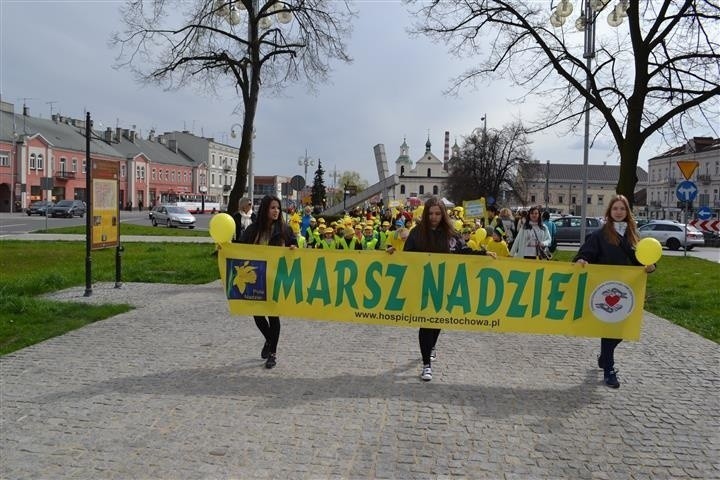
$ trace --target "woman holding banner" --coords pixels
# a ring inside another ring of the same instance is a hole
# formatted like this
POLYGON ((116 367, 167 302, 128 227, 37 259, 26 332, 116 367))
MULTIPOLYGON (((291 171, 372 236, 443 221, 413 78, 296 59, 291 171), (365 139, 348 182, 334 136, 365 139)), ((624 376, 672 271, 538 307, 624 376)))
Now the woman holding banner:
POLYGON ((541 221, 540 212, 538 207, 531 207, 528 212, 527 219, 522 225, 518 225, 517 235, 510 251, 511 256, 529 259, 537 259, 539 249, 550 246, 551 240, 550 234, 547 228, 541 221))
MULTIPOLYGON (((257 221, 249 225, 243 233, 239 243, 287 247, 293 249, 297 247, 297 241, 292 231, 284 221, 281 212, 281 203, 279 197, 268 195, 262 199, 257 216, 257 221)), ((276 366, 276 353, 280 331, 280 322, 279 317, 271 316, 254 316, 255 323, 265 338, 265 343, 261 352, 261 358, 266 359, 265 367, 270 369, 276 366)))
MULTIPOLYGON (((431 197, 425 202, 421 219, 418 225, 411 229, 402 251, 436 253, 469 253, 462 239, 455 230, 443 202, 436 197, 431 197)), ((420 328, 418 335, 423 364, 421 378, 424 382, 432 380, 431 362, 435 357, 435 346, 441 330, 432 328, 420 328)), ((387 251, 392 254, 394 249, 391 245, 387 251)), ((481 254, 487 254, 483 251, 472 253, 481 254)))
MULTIPOLYGON (((618 195, 610 201, 605 213, 606 222, 602 228, 592 233, 580 248, 573 261, 583 266, 589 263, 593 264, 616 265, 642 265, 638 261, 635 254, 635 247, 639 240, 637 225, 632 215, 628 200, 624 195, 618 195)), ((617 372, 614 368, 614 353, 616 346, 623 340, 617 339, 601 338, 601 352, 598 358, 598 367, 604 370, 604 384, 611 388, 619 388, 620 384, 617 378, 617 372)), ((655 270, 655 265, 646 265, 645 270, 648 274, 655 270)))

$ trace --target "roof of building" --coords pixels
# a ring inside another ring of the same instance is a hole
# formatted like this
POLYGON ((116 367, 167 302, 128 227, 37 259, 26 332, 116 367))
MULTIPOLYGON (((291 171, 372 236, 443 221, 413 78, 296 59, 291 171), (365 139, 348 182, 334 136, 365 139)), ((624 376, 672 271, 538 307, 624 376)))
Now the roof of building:
MULTIPOLYGON (((557 164, 549 163, 549 177, 553 182, 564 181, 569 182, 582 181, 584 177, 585 167, 583 164, 557 164)), ((595 182, 617 182, 620 176, 620 165, 588 165, 588 181, 595 182)), ((636 167, 636 173, 639 182, 646 182, 648 178, 647 172, 642 167, 636 167)), ((541 164, 537 164, 536 179, 539 177, 545 178, 546 165, 541 164)))
POLYGON ((714 150, 720 150, 720 138, 704 137, 694 137, 690 139, 683 145, 671 149, 657 156, 651 158, 650 160, 677 156, 681 156, 693 153, 699 153, 714 150))
MULTIPOLYGON (((16 114, 0 110, 0 139, 11 142, 14 138, 13 133, 19 139, 24 136, 29 137, 39 134, 56 148, 85 152, 86 148, 84 121, 56 116, 57 121, 16 114)), ((90 148, 91 152, 118 157, 124 156, 105 142, 91 137, 90 148)))
POLYGON ((115 148, 127 157, 133 157, 139 154, 143 154, 153 163, 172 165, 196 167, 199 164, 181 151, 175 152, 159 141, 143 139, 136 136, 132 142, 124 136, 122 136, 119 143, 113 144, 115 148))

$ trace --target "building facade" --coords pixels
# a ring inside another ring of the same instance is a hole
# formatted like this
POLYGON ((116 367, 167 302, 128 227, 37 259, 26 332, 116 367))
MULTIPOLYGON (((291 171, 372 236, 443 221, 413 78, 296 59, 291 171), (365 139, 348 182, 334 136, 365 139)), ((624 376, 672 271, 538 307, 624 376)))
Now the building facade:
POLYGON ((392 192, 393 200, 404 202, 409 198, 419 198, 423 200, 431 196, 444 197, 448 176, 447 161, 443 162, 432 153, 430 139, 428 138, 423 155, 413 164, 409 155, 409 147, 405 139, 400 147, 400 154, 395 162, 395 172, 399 178, 399 184, 395 186, 392 192))
MULTIPOLYGON (((580 215, 583 200, 582 191, 585 168, 583 164, 567 164, 551 163, 549 161, 544 164, 537 162, 523 172, 525 191, 521 196, 522 206, 538 205, 560 214, 580 215)), ((603 216, 611 197, 615 194, 620 172, 620 165, 604 165, 588 165, 587 190, 587 195, 584 200, 587 216, 598 217, 603 216)), ((645 216, 645 206, 644 197, 647 185, 647 172, 638 166, 636 173, 638 180, 636 186, 634 208, 636 213, 641 217, 645 216)))
POLYGON ((716 219, 720 214, 720 139, 708 137, 694 137, 684 145, 672 149, 648 160, 648 214, 650 218, 682 220, 682 210, 676 194, 676 190, 679 183, 685 180, 678 165, 677 161, 698 161, 698 166, 689 180, 695 183, 698 189, 698 195, 692 206, 694 211, 701 207, 711 207, 716 219))

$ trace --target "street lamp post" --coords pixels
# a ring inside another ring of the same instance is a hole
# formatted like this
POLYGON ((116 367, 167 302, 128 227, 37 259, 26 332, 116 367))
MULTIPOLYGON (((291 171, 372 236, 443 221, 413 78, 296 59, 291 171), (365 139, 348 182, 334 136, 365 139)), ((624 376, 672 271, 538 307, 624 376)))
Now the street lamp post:
MULTIPOLYGON (((592 60, 595 55, 595 22, 599 13, 609 4, 611 0, 583 0, 581 16, 575 20, 575 26, 578 31, 584 32, 584 51, 583 56, 586 60, 586 89, 588 96, 591 88, 591 74, 592 60)), ((580 236, 581 240, 585 238, 587 211, 587 195, 590 125, 590 102, 586 95, 584 108, 585 114, 584 148, 583 159, 583 176, 581 206, 581 229, 580 236)), ((565 20, 573 11, 573 5, 572 0, 560 0, 550 18, 550 24, 554 27, 560 27, 564 24, 565 20)), ((607 20, 608 24, 613 27, 619 26, 627 14, 628 0, 619 0, 610 13, 607 20)))
POLYGON ((306 150, 305 152, 305 156, 300 158, 298 161, 298 165, 303 166, 304 166, 304 177, 305 183, 307 186, 307 176, 308 166, 314 166, 314 160, 309 158, 306 150))
POLYGON ((201 213, 204 214, 205 212, 205 196, 207 193, 206 174, 202 173, 199 176, 199 191, 201 195, 201 213))

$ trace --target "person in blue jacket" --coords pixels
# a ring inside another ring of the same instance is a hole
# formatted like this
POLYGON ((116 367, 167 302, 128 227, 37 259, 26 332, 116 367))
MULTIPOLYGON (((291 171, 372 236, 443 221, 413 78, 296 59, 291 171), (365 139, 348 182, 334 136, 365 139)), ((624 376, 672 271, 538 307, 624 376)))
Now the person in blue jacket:
MULTIPOLYGON (((602 228, 597 230, 591 234, 580 248, 573 261, 583 266, 588 263, 610 265, 641 265, 635 255, 635 247, 639 240, 638 227, 632 215, 630 206, 626 197, 622 195, 617 195, 610 202, 605 213, 605 223, 602 228)), ((614 367, 614 352, 621 339, 602 338, 600 354, 598 358, 598 367, 604 370, 604 384, 611 388, 619 388, 620 384, 617 378, 617 371, 614 367)), ((655 265, 649 265, 644 268, 647 273, 655 271, 655 265)))
MULTIPOLYGON (((251 224, 243 231, 240 243, 287 247, 291 249, 297 248, 297 240, 291 229, 285 222, 281 213, 281 203, 279 197, 268 195, 262 199, 257 216, 257 221, 251 224)), ((275 316, 254 316, 255 323, 265 338, 265 343, 261 352, 261 358, 266 359, 265 367, 270 369, 276 366, 276 354, 280 331, 280 318, 275 316)))

